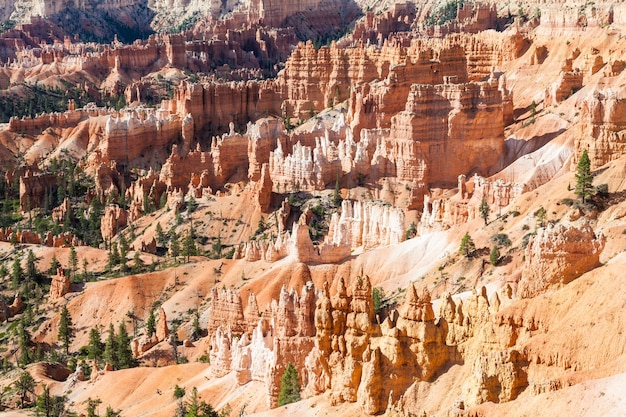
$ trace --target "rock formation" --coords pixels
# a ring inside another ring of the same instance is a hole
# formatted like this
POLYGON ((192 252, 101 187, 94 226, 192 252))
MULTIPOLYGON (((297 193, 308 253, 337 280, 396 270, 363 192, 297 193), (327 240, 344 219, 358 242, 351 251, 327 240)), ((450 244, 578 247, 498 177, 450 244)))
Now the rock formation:
POLYGON ((507 183, 500 179, 491 181, 477 175, 473 176, 471 181, 466 181, 465 175, 459 175, 457 193, 450 197, 441 194, 439 190, 431 190, 430 194, 424 194, 424 207, 421 218, 420 228, 424 230, 441 228, 446 229, 456 225, 463 224, 480 217, 480 206, 484 200, 489 206, 490 212, 499 215, 523 193, 527 188, 523 183, 507 183))
POLYGON ((329 237, 332 242, 338 244, 349 243, 352 249, 362 246, 366 249, 375 247, 400 243, 405 238, 405 231, 404 210, 375 202, 367 202, 343 200, 341 214, 334 213, 329 226, 329 237))
POLYGON ((57 274, 53 276, 50 288, 49 295, 51 300, 61 298, 70 291, 71 283, 70 279, 65 274, 63 268, 59 267, 57 270, 57 274))
POLYGON ((525 298, 533 297, 554 286, 566 284, 599 265, 599 256, 605 244, 605 238, 601 235, 597 237, 590 225, 579 227, 572 225, 568 226, 561 224, 550 225, 545 228, 540 228, 535 236, 531 237, 525 251, 525 262, 518 288, 518 295, 525 298))
POLYGON ((126 227, 128 219, 127 211, 116 205, 105 207, 104 213, 101 222, 101 235, 105 241, 109 241, 116 235, 118 231, 126 227))
POLYGON ((583 102, 581 113, 581 125, 582 135, 576 137, 576 154, 581 156, 583 149, 587 150, 591 163, 591 169, 595 169, 626 154, 623 138, 624 126, 624 115, 626 111, 625 101, 613 90, 599 90, 583 102))

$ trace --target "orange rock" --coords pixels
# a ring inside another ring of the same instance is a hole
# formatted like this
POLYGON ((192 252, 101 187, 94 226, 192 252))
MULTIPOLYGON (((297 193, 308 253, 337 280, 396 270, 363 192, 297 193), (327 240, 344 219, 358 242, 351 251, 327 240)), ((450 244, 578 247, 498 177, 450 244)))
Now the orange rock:
POLYGON ((590 225, 586 224, 581 227, 549 224, 548 227, 539 229, 536 236, 531 237, 524 253, 525 259, 522 277, 518 285, 518 296, 526 298, 533 297, 551 287, 567 284, 600 264, 599 258, 606 240, 603 235, 596 236, 590 225))
POLYGON ((71 282, 69 277, 65 276, 63 268, 59 267, 57 270, 57 274, 52 277, 49 295, 51 300, 57 299, 62 297, 69 292, 71 286, 71 282))

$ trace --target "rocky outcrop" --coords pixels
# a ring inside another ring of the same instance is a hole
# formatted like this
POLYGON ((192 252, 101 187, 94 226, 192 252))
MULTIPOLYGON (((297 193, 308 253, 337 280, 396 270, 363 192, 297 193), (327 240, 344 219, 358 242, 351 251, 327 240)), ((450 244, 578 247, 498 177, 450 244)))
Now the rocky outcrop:
POLYGON ((309 234, 308 226, 305 214, 303 214, 294 226, 288 246, 288 253, 295 261, 303 263, 335 263, 350 256, 350 243, 345 243, 325 242, 318 246, 314 245, 309 234))
POLYGON ((392 118, 391 130, 388 138, 383 138, 376 148, 372 163, 372 169, 378 172, 380 176, 395 176, 398 180, 411 181, 415 180, 419 183, 455 184, 459 174, 475 169, 482 171, 495 164, 504 147, 504 114, 509 111, 504 108, 510 104, 509 93, 503 78, 492 76, 489 81, 464 84, 413 85, 404 110, 392 118))
POLYGON ((564 65, 558 79, 545 92, 544 105, 546 107, 554 105, 566 99, 582 88, 583 84, 583 72, 579 69, 572 69, 572 60, 568 59, 564 65))
POLYGON ((517 292, 520 297, 528 298, 533 297, 553 287, 567 284, 600 264, 599 257, 605 243, 605 239, 603 235, 596 236, 591 226, 585 225, 578 227, 573 225, 551 224, 544 228, 539 229, 536 236, 531 237, 524 253, 524 265, 517 292))
POLYGON ((16 294, 13 301, 11 305, 8 305, 3 297, 0 297, 0 322, 4 322, 9 320, 12 317, 20 313, 25 309, 25 305, 20 296, 16 294))
POLYGON ((61 298, 70 291, 71 283, 70 279, 65 274, 63 268, 59 267, 57 270, 57 274, 52 277, 52 279, 49 294, 50 299, 53 300, 61 298))
MULTIPOLYGON (((313 317, 315 309, 315 292, 310 282, 304 286, 300 295, 293 290, 289 291, 283 287, 278 301, 273 300, 261 319, 256 318, 258 323, 250 335, 246 333, 236 338, 229 326, 217 328, 212 339, 210 356, 213 374, 221 376, 232 371, 236 372, 238 383, 244 384, 250 381, 259 381, 264 383, 268 394, 268 406, 276 407, 280 388, 280 380, 287 364, 290 363, 300 370, 301 378, 304 376, 303 369, 306 356, 313 347, 315 331, 313 317)), ((255 301, 248 306, 256 305, 255 301)))
POLYGON ((257 324, 258 320, 258 307, 253 294, 248 302, 248 307, 244 313, 241 298, 238 293, 230 289, 224 289, 218 290, 216 287, 212 287, 210 297, 210 316, 207 328, 209 335, 213 335, 221 326, 223 332, 229 329, 231 333, 238 335, 246 334, 250 335, 257 324))
POLYGON ((626 101, 615 90, 601 90, 593 93, 592 97, 587 98, 582 104, 581 117, 581 126, 582 134, 576 136, 575 144, 577 159, 581 155, 583 150, 587 150, 591 163, 591 170, 595 169, 626 154, 626 141, 623 136, 626 129, 626 101))
POLYGON ((445 195, 439 190, 431 190, 430 194, 424 194, 424 206, 419 227, 423 231, 434 229, 446 229, 456 225, 463 224, 469 221, 480 218, 480 206, 484 200, 489 206, 489 211, 493 216, 498 215, 526 190, 525 184, 519 183, 509 183, 500 179, 490 180, 479 176, 475 174, 470 181, 466 181, 465 175, 459 175, 457 193, 450 197, 445 195))
POLYGON ((344 244, 349 243, 352 249, 362 246, 367 250, 377 246, 382 246, 396 244, 402 242, 405 237, 405 231, 404 210, 377 202, 364 202, 352 200, 343 200, 340 214, 334 213, 331 219, 329 227, 329 241, 336 244, 344 244))
POLYGON ((119 162, 127 163, 139 157, 149 157, 154 150, 166 148, 179 138, 182 127, 182 119, 176 115, 170 114, 163 110, 146 110, 132 110, 124 111, 118 116, 109 116, 105 126, 104 137, 100 143, 100 148, 105 158, 119 162))
POLYGON ((35 208, 43 207, 46 203, 46 199, 52 192, 56 193, 57 183, 57 175, 49 173, 35 173, 29 170, 28 169, 20 179, 19 193, 20 199, 20 207, 23 212, 25 212, 35 208))
POLYGON ((105 207, 103 216, 101 220, 101 235, 105 241, 109 241, 116 235, 118 231, 126 227, 128 223, 128 214, 126 210, 116 205, 112 205, 105 207))

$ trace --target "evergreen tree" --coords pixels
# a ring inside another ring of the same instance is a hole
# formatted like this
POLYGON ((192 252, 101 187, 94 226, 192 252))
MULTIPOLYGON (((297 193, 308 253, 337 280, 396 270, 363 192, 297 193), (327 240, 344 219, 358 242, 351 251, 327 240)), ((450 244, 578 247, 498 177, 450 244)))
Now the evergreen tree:
POLYGON ((537 218, 536 221, 536 226, 537 228, 546 226, 545 225, 546 217, 547 213, 544 207, 540 206, 541 207, 537 210, 535 214, 537 218))
POLYGON ((57 260, 56 255, 57 254, 53 254, 49 268, 49 271, 48 271, 50 275, 56 275, 57 273, 58 268, 61 266, 59 261, 57 260))
POLYGON ((581 198, 583 204, 585 203, 585 199, 593 194, 593 188, 592 184, 593 180, 590 169, 590 160, 586 150, 584 150, 581 156, 577 166, 577 170, 575 175, 576 181, 575 194, 581 198))
POLYGON ((333 195, 333 203, 334 207, 340 207, 343 200, 341 196, 341 191, 340 186, 339 175, 337 172, 337 176, 333 195))
POLYGON ((166 237, 161 226, 159 222, 158 222, 156 226, 155 230, 157 237, 156 239, 158 244, 160 247, 164 247, 166 242, 166 237))
POLYGON ((197 340, 201 335, 201 330, 199 320, 199 314, 197 309, 194 313, 194 317, 192 325, 192 335, 191 335, 194 340, 197 340))
POLYGON ((372 296, 374 312, 377 314, 379 313, 382 307, 383 300, 384 296, 384 292, 382 288, 377 287, 373 287, 372 290, 372 296))
POLYGON ((19 321, 17 329, 18 344, 20 355, 18 361, 20 365, 24 366, 30 364, 32 361, 32 354, 30 350, 30 343, 31 345, 30 335, 27 329, 23 319, 19 321))
POLYGON ((12 279, 12 287, 15 291, 16 290, 18 289, 21 281, 22 281, 24 274, 23 270, 21 266, 20 260, 17 258, 13 261, 11 277, 12 279))
POLYGON ((459 249, 459 253, 466 257, 466 258, 470 258, 473 254, 476 248, 474 243, 471 237, 467 231, 466 233, 462 239, 459 249))
POLYGON ((490 263, 494 266, 496 266, 500 258, 500 254, 499 250, 497 246, 493 246, 493 247, 490 253, 490 263))
POLYGON ((186 261, 189 262, 190 258, 190 256, 192 256, 196 255, 196 250, 195 241, 191 230, 190 229, 183 240, 183 250, 182 254, 186 257, 186 261))
POLYGON ((296 369, 292 363, 288 363, 281 379, 280 391, 278 401, 278 405, 281 406, 301 400, 300 393, 299 376, 296 369))
POLYGON ((33 280, 33 281, 37 280, 38 276, 38 272, 36 266, 36 257, 32 251, 33 250, 28 250, 26 274, 29 280, 33 280))
POLYGON ((129 246, 128 242, 124 236, 123 235, 120 239, 120 246, 119 244, 120 252, 119 250, 120 261, 122 266, 122 270, 126 271, 127 269, 126 260, 127 262, 127 256, 129 248, 129 246))
POLYGON ((95 327, 90 330, 89 341, 89 353, 88 357, 94 360, 97 364, 102 358, 104 351, 104 346, 101 340, 101 336, 99 331, 97 327, 95 327))
POLYGON ((66 400, 65 396, 51 396, 48 386, 44 385, 43 388, 42 394, 39 395, 36 400, 36 406, 35 411, 37 416, 54 417, 58 417, 64 414, 65 410, 65 406, 66 400))
POLYGON ((116 341, 117 355, 119 367, 121 369, 126 369, 135 366, 135 362, 133 354, 130 345, 131 340, 128 334, 124 323, 122 322, 119 326, 116 341))
POLYGON ((156 329, 156 321, 154 313, 154 310, 151 309, 147 320, 146 321, 146 330, 149 337, 151 338, 154 333, 155 335, 156 329))
POLYGON ((212 245, 212 250, 213 258, 215 259, 219 259, 222 257, 222 253, 223 247, 221 239, 221 233, 218 233, 217 239, 216 240, 212 245))
POLYGON ((479 207, 479 212, 481 217, 484 221, 485 227, 488 223, 488 219, 490 211, 490 208, 486 198, 484 196, 479 207))
POLYGON ((169 251, 170 251, 170 255, 176 260, 176 259, 180 254, 180 244, 178 239, 178 235, 174 232, 172 232, 171 235, 169 251))
POLYGON ((70 278, 71 276, 73 278, 78 269, 78 259, 76 250, 74 246, 71 246, 69 256, 68 258, 69 260, 70 278))
POLYGON ((132 272, 135 274, 140 273, 142 269, 144 266, 144 264, 140 256, 140 252, 139 251, 135 251, 134 253, 133 260, 132 272))
POLYGON ((115 331, 112 322, 109 327, 107 340, 106 341, 103 356, 104 354, 104 360, 109 364, 115 369, 118 367, 117 347, 115 331))
POLYGON ((122 412, 118 410, 114 410, 111 406, 107 406, 105 417, 119 417, 121 413, 122 412))
POLYGON ((20 402, 21 408, 24 408, 25 403, 27 398, 28 398, 28 394, 34 394, 35 385, 35 381, 31 374, 26 371, 23 371, 18 378, 14 383, 16 390, 20 397, 20 402))
POLYGON ((177 384, 174 388, 173 396, 178 402, 177 412, 176 416, 179 417, 185 417, 187 411, 186 406, 186 405, 183 400, 183 399, 185 395, 185 388, 178 385, 177 384))
POLYGON ((67 356, 69 353, 69 346, 74 337, 74 332, 72 320, 68 310, 67 306, 63 306, 60 317, 59 323, 58 336, 58 340, 64 348, 67 356))
POLYGON ((90 396, 87 400, 87 417, 98 417, 97 411, 97 407, 103 402, 99 398, 93 399, 90 396))
POLYGON ((87 257, 83 258, 82 266, 83 270, 83 281, 87 281, 88 277, 88 262, 86 258, 87 257))
POLYGON ((189 400, 186 405, 186 412, 185 417, 218 417, 221 415, 216 411, 214 410, 212 406, 204 401, 199 400, 198 395, 198 391, 195 386, 192 390, 191 396, 189 400))

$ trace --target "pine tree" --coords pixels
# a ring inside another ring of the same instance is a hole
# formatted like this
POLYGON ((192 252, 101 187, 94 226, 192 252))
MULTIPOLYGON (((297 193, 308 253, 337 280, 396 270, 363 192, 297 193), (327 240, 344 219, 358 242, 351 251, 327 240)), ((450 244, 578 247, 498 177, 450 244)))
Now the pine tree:
POLYGON ((32 360, 32 354, 30 350, 30 343, 31 345, 30 335, 27 329, 23 319, 19 321, 17 329, 18 346, 20 352, 20 356, 18 360, 19 364, 23 366, 28 365, 32 360))
POLYGON ((489 216, 490 210, 490 208, 486 198, 483 197, 482 201, 479 207, 480 216, 484 221, 485 227, 488 223, 487 221, 489 216))
POLYGON ((67 356, 69 353, 69 346, 74 337, 74 332, 72 320, 68 310, 67 306, 63 306, 60 317, 59 323, 58 336, 58 340, 64 348, 67 356))
POLYGON ((74 246, 71 246, 69 256, 68 258, 69 260, 70 278, 71 276, 73 278, 75 274, 78 269, 78 259, 76 250, 74 246))
POLYGON ((337 175, 333 196, 333 203, 334 207, 340 207, 343 200, 341 196, 340 182, 339 179, 339 173, 337 173, 337 175))
POLYGON ((118 410, 114 410, 111 406, 107 406, 105 417, 119 417, 121 413, 122 412, 118 410))
POLYGON ((104 347, 102 342, 100 333, 97 327, 95 327, 90 330, 89 341, 89 353, 88 357, 94 360, 97 364, 102 358, 104 347))
POLYGON ((189 262, 190 258, 190 256, 192 256, 196 255, 196 250, 195 241, 191 230, 190 229, 183 240, 183 250, 182 254, 186 257, 186 261, 189 262))
POLYGON ((114 328, 112 323, 110 323, 108 332, 108 336, 106 341, 103 356, 104 354, 104 360, 109 364, 115 369, 118 367, 117 347, 116 342, 116 337, 114 328))
POLYGON ((199 320, 199 314, 197 309, 194 313, 194 317, 192 325, 192 335, 191 335, 194 340, 197 340, 201 335, 201 330, 199 320))
POLYGON ((88 262, 86 258, 87 257, 83 258, 82 266, 83 270, 83 281, 87 281, 88 277, 88 262))
POLYGON ((66 396, 51 396, 48 386, 44 385, 42 393, 37 397, 36 402, 36 406, 35 410, 37 416, 42 415, 48 417, 58 417, 64 414, 65 410, 66 396))
POLYGON ((547 213, 544 207, 540 205, 540 207, 535 213, 537 219, 536 220, 536 226, 537 228, 546 226, 545 225, 545 224, 547 213))
POLYGON ((301 400, 300 393, 299 376, 296 369, 292 363, 288 363, 281 379, 280 391, 278 401, 278 405, 281 406, 301 400))
POLYGON ((156 321, 154 313, 154 310, 151 309, 147 320, 146 321, 146 330, 149 338, 150 337, 151 339, 152 335, 156 332, 156 321))
POLYGON ((133 258, 133 265, 131 269, 134 274, 139 274, 144 266, 144 264, 140 256, 140 252, 135 250, 133 258))
POLYGON ((36 266, 36 257, 31 249, 28 251, 27 262, 26 274, 28 278, 29 279, 34 281, 36 280, 38 276, 38 272, 36 266))
POLYGON ((159 222, 158 222, 156 226, 155 230, 157 237, 157 242, 160 247, 164 246, 166 242, 166 238, 162 228, 159 222))
POLYGON ((21 266, 20 260, 17 258, 13 261, 11 277, 12 279, 12 287, 15 291, 16 290, 18 289, 21 281, 22 281, 24 274, 23 270, 21 266))
POLYGON ((176 260, 176 259, 180 254, 180 244, 178 239, 178 235, 174 232, 172 232, 171 237, 169 251, 170 251, 170 255, 176 260))
POLYGON ((124 236, 123 235, 120 239, 120 244, 119 246, 120 250, 119 255, 120 253, 120 261, 122 266, 122 270, 126 271, 127 269, 126 260, 127 262, 127 256, 129 248, 129 246, 128 242, 124 236))
POLYGON ((496 266, 497 265, 500 258, 500 254, 499 250, 497 246, 493 246, 493 247, 490 253, 490 263, 494 266, 496 266))
POLYGON ((18 378, 14 383, 16 389, 20 397, 21 408, 24 408, 25 403, 29 393, 34 394, 35 385, 35 381, 31 374, 26 371, 23 371, 18 378))
POLYGON ((198 395, 198 391, 195 386, 192 390, 190 398, 186 405, 186 412, 185 417, 218 417, 221 415, 216 411, 214 410, 212 406, 204 401, 199 400, 198 395))
POLYGON ((57 273, 57 271, 60 266, 60 262, 57 260, 56 255, 57 254, 53 254, 49 268, 49 274, 52 275, 56 275, 57 273))
POLYGON ((576 181, 575 194, 581 198, 583 204, 585 203, 585 199, 593 194, 593 177, 590 170, 590 160, 586 150, 584 150, 581 156, 577 166, 577 171, 575 175, 576 181))
POLYGON ((99 398, 93 399, 90 396, 87 400, 87 417, 98 417, 97 411, 97 407, 103 402, 99 398))
POLYGON ((126 330, 125 324, 121 322, 118 328, 118 334, 116 340, 117 355, 119 367, 121 369, 126 369, 135 366, 135 362, 133 354, 130 345, 131 340, 126 330))
POLYGON ((476 248, 474 243, 471 237, 467 231, 466 233, 462 239, 459 249, 459 253, 466 257, 466 258, 470 258, 473 254, 476 248))

